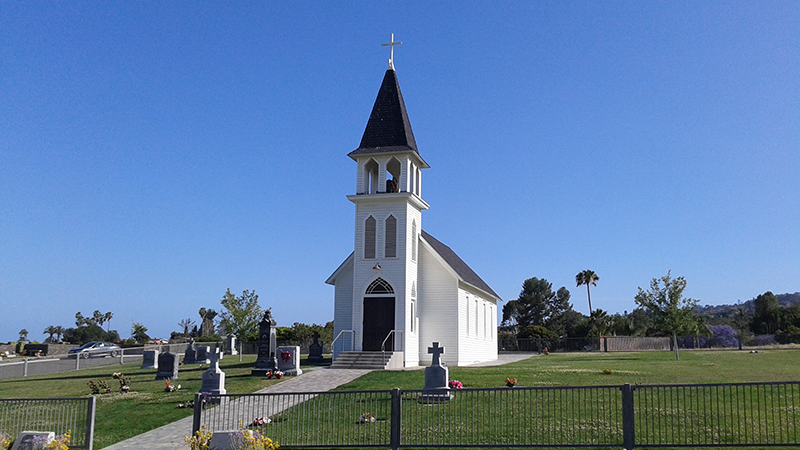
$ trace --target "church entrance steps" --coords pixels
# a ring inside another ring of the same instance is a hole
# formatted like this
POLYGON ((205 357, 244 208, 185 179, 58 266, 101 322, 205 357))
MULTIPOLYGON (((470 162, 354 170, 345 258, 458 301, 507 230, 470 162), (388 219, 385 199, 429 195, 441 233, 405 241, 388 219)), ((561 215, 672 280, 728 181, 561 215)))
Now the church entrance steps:
POLYGON ((402 369, 402 358, 403 352, 395 352, 365 351, 361 352, 353 351, 349 352, 341 352, 333 362, 330 368, 337 369, 364 369, 383 370, 396 368, 398 361, 402 369))

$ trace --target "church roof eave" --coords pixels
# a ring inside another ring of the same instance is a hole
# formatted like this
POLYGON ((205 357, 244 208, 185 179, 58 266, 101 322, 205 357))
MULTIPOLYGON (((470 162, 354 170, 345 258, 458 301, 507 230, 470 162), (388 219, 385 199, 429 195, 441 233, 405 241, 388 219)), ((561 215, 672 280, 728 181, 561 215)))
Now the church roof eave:
POLYGON ((342 272, 346 269, 348 265, 352 265, 354 261, 354 252, 351 253, 339 266, 326 280, 325 283, 331 285, 335 285, 336 280, 342 272))
POLYGON ((420 168, 426 169, 430 167, 426 161, 421 157, 417 151, 407 146, 393 146, 391 147, 367 148, 360 148, 348 153, 348 156, 355 161, 357 161, 359 157, 377 155, 387 156, 403 154, 410 154, 420 168))

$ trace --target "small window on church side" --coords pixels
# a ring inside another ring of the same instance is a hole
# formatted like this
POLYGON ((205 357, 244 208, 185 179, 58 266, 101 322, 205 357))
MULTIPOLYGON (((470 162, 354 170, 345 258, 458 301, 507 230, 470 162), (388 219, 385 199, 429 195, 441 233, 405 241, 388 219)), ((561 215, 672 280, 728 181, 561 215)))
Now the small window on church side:
POLYGON ((412 238, 412 261, 416 261, 417 259, 417 227, 416 222, 414 219, 412 222, 411 240, 412 238))
POLYGON ((376 221, 374 217, 370 216, 365 220, 364 237, 364 259, 374 259, 376 256, 376 221))
POLYGON ((466 324, 467 322, 466 331, 466 335, 469 336, 472 334, 471 308, 471 304, 468 294, 466 297, 466 324))
POLYGON ((385 257, 396 257, 397 255, 396 249, 397 245, 397 221, 395 217, 390 215, 386 220, 385 227, 385 257))
POLYGON ((416 322, 416 301, 412 299, 410 303, 410 330, 413 334, 416 330, 415 324, 416 322))
POLYGON ((478 300, 476 299, 474 303, 474 308, 475 313, 474 317, 475 321, 475 334, 476 338, 478 336, 479 324, 479 318, 478 314, 479 314, 478 304, 478 300))

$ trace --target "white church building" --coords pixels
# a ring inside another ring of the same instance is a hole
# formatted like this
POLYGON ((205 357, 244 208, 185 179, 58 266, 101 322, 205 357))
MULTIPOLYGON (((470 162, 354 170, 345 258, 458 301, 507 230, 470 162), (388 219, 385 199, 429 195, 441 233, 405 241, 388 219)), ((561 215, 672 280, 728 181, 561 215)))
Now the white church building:
POLYGON ((382 359, 382 367, 395 368, 429 365, 431 360, 428 348, 436 341, 447 350, 440 358, 452 367, 497 359, 497 320, 499 296, 450 248, 422 229, 422 212, 430 206, 422 199, 422 169, 430 168, 418 151, 391 58, 359 147, 347 155, 357 163, 356 193, 347 197, 356 206, 354 250, 325 282, 335 287, 334 333, 335 339, 333 347, 334 366, 348 358, 351 362, 372 355, 391 355, 391 360, 382 359))

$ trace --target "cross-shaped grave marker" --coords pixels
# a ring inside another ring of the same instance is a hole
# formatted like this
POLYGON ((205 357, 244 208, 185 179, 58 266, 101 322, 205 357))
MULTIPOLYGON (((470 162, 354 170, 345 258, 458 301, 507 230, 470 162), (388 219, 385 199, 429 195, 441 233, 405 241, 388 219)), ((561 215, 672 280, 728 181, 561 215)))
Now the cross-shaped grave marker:
POLYGON ((440 357, 441 354, 445 354, 445 347, 439 347, 439 342, 433 342, 433 347, 428 347, 428 353, 433 355, 432 360, 432 366, 441 366, 440 357))

